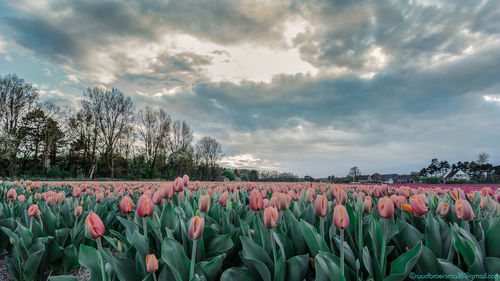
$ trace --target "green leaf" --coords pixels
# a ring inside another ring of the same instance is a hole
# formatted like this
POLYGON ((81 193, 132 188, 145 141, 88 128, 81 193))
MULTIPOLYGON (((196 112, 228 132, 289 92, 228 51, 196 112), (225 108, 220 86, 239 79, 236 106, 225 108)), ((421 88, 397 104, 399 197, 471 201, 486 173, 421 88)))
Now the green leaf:
POLYGON ((131 281, 140 280, 141 276, 137 273, 136 268, 135 270, 136 265, 134 261, 129 259, 123 258, 117 256, 113 256, 110 252, 105 250, 103 252, 106 259, 110 263, 111 263, 119 280, 126 281, 131 281))
POLYGON ((77 277, 69 275, 64 275, 60 276, 53 276, 48 278, 49 281, 79 281, 79 279, 77 277))
POLYGON ((485 262, 488 274, 495 274, 500 272, 500 258, 492 257, 486 257, 485 262))
POLYGON ((339 266, 335 263, 335 259, 331 253, 320 251, 316 256, 314 260, 316 275, 316 281, 346 281, 340 270, 339 266))
POLYGON ((325 241, 313 226, 303 220, 301 220, 299 224, 299 230, 302 234, 308 246, 312 256, 316 256, 319 252, 320 251, 329 251, 328 245, 327 245, 325 241))
POLYGON ((220 255, 221 254, 226 253, 232 249, 234 244, 231 238, 231 234, 226 234, 228 235, 220 235, 207 240, 205 243, 205 247, 206 255, 208 258, 220 255))
POLYGON ((487 254, 488 256, 500 258, 500 235, 498 235, 500 232, 500 218, 497 217, 495 222, 490 227, 487 232, 486 244, 487 254))
POLYGON ((309 256, 310 255, 306 254, 304 255, 300 255, 292 257, 287 261, 287 272, 286 279, 292 281, 300 281, 304 280, 306 276, 308 271, 309 261, 309 256))
POLYGON ((443 259, 438 259, 438 261, 445 275, 453 275, 461 278, 453 279, 454 280, 460 280, 466 281, 470 280, 466 278, 467 276, 461 269, 454 265, 448 262, 447 260, 443 259))
POLYGON ((180 281, 188 281, 189 277, 189 271, 190 261, 185 254, 183 246, 178 242, 174 239, 170 238, 165 238, 162 245, 161 254, 162 259, 167 265, 174 276, 175 280, 180 281))
POLYGON ((31 254, 30 255, 24 265, 24 269, 23 274, 24 280, 29 281, 34 280, 36 274, 39 268, 39 265, 43 256, 44 252, 45 249, 43 248, 31 254))
POLYGON ((216 279, 219 272, 222 266, 225 256, 225 254, 222 254, 208 261, 203 261, 199 263, 198 264, 198 265, 203 272, 208 281, 212 281, 216 279))
POLYGON ((243 256, 247 259, 251 259, 259 261, 264 264, 272 276, 273 273, 274 275, 274 265, 271 259, 265 250, 260 246, 251 240, 249 237, 241 236, 240 239, 242 243, 242 249, 243 247, 242 256, 243 256))
POLYGON ((438 262, 436 257, 432 251, 428 248, 424 246, 423 245, 421 254, 419 259, 417 263, 417 267, 421 269, 420 272, 425 273, 438 274, 442 274, 442 270, 438 262))
POLYGON ((442 243, 440 231, 438 223, 436 222, 432 213, 428 211, 427 217, 427 221, 425 246, 433 251, 434 255, 438 257, 443 257, 442 252, 442 243))
POLYGON ((241 257, 240 257, 244 265, 246 266, 254 272, 258 273, 263 281, 271 281, 271 274, 269 270, 264 263, 258 260, 254 259, 248 258, 242 255, 241 257))
POLYGON ((160 219, 161 223, 161 228, 163 229, 166 227, 173 231, 175 231, 176 228, 178 223, 177 222, 177 215, 174 209, 171 204, 172 203, 167 203, 163 208, 160 219))
POLYGON ((241 281, 258 281, 258 279, 250 270, 238 267, 232 267, 223 272, 223 273, 220 279, 222 281, 232 281, 236 280, 241 281))
POLYGON ((67 272, 79 266, 78 259, 78 253, 74 245, 70 245, 63 250, 63 261, 62 259, 63 267, 63 272, 67 272))
POLYGON ((135 231, 133 235, 133 245, 137 250, 137 259, 141 268, 142 274, 144 275, 147 273, 145 259, 148 254, 150 254, 149 245, 148 243, 149 239, 140 234, 138 231, 135 231))
POLYGON ((80 245, 80 249, 78 257, 78 260, 80 264, 87 268, 90 273, 90 279, 93 281, 102 281, 102 275, 101 271, 99 251, 92 247, 84 245, 80 245))
POLYGON ((385 281, 400 281, 404 280, 413 268, 417 262, 421 254, 422 248, 422 243, 418 242, 416 246, 415 246, 407 252, 401 255, 395 260, 391 264, 391 272, 389 276, 383 280, 385 281))

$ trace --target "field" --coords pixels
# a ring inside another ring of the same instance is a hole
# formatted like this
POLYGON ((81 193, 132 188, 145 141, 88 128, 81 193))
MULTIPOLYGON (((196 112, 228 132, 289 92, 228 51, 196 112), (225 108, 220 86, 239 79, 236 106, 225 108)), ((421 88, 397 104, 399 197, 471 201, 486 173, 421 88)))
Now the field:
POLYGON ((447 275, 452 279, 495 278, 494 274, 500 272, 500 210, 498 186, 456 185, 341 185, 322 183, 302 183, 190 182, 186 176, 173 182, 34 182, 30 181, 0 182, 0 253, 5 257, 1 264, 8 270, 11 280, 34 280, 69 281, 81 279, 100 281, 123 280, 174 280, 178 281, 201 280, 377 280, 435 279, 447 275))

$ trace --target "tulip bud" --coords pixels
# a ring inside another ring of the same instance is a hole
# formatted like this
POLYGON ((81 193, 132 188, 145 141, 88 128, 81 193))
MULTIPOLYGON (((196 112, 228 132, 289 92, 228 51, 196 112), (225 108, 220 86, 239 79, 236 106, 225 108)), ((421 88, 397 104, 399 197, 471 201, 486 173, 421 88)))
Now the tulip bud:
POLYGON ((251 193, 250 194, 249 200, 250 202, 250 208, 254 211, 258 211, 262 209, 263 207, 263 200, 261 194, 256 190, 258 189, 253 189, 251 193))
POLYGON ((317 195, 314 206, 314 211, 315 215, 322 217, 326 216, 328 213, 328 201, 326 197, 322 195, 317 195))
POLYGON ((121 212, 124 214, 128 214, 132 212, 134 209, 134 204, 132 200, 129 197, 125 196, 127 197, 123 197, 120 203, 121 212))
POLYGON ((117 250, 120 252, 123 252, 124 250, 124 246, 122 242, 120 241, 122 240, 118 240, 117 246, 117 250))
POLYGON ((192 218, 189 225, 188 236, 189 239, 197 240, 203 236, 204 228, 204 223, 205 225, 204 219, 199 217, 200 216, 194 216, 196 217, 192 218))
POLYGON ((337 194, 336 201, 338 204, 342 204, 342 205, 346 203, 348 198, 347 194, 345 190, 341 188, 339 188, 337 194))
POLYGON ((271 229, 275 228, 277 226, 278 220, 278 210, 274 207, 266 207, 268 208, 264 209, 264 224, 266 228, 271 229))
POLYGON ((384 196, 384 197, 378 200, 377 209, 379 215, 384 218, 392 218, 394 214, 394 206, 392 201, 386 196, 384 196))
POLYGON ((474 220, 476 218, 475 217, 474 213, 470 204, 467 200, 462 199, 458 199, 455 204, 455 210, 456 216, 460 219, 464 221, 474 220))
POLYGON ((18 201, 20 202, 24 202, 26 198, 25 197, 25 196, 21 194, 21 195, 18 196, 18 201))
POLYGON ((207 213, 210 209, 210 205, 211 201, 210 195, 206 194, 201 197, 199 201, 199 211, 203 213, 207 213))
POLYGON ((179 176, 174 182, 173 190, 175 193, 179 193, 184 191, 184 181, 179 176))
POLYGON ((449 211, 449 204, 443 201, 441 201, 438 205, 436 209, 436 214, 441 215, 439 216, 446 217, 448 215, 449 211))
POLYGON ((421 216, 427 213, 428 209, 424 200, 422 199, 426 197, 419 196, 420 194, 419 195, 415 195, 410 198, 409 200, 410 204, 402 204, 401 207, 405 210, 410 212, 415 216, 421 216))
POLYGON ((334 208, 333 219, 334 224, 336 228, 344 230, 345 229, 350 226, 349 225, 349 217, 346 209, 344 205, 337 204, 334 208))
POLYGON ((77 217, 81 216, 83 212, 83 207, 81 206, 77 206, 74 211, 74 215, 77 217))
POLYGON ((30 206, 27 212, 27 215, 30 217, 38 217, 42 214, 41 213, 39 209, 37 204, 34 204, 30 206))
POLYGON ((158 263, 158 261, 155 255, 154 254, 150 254, 146 256, 146 263, 147 271, 151 273, 157 271, 159 266, 158 263))
POLYGON ((149 195, 143 194, 139 199, 137 203, 137 208, 136 212, 139 217, 147 217, 151 215, 153 211, 153 205, 151 197, 147 196, 149 195))
POLYGON ((76 187, 73 189, 72 196, 76 198, 79 197, 80 197, 81 193, 81 191, 79 187, 76 187))
POLYGON ((102 221, 98 215, 93 212, 91 212, 87 217, 85 221, 85 223, 86 235, 93 239, 97 239, 101 237, 105 232, 105 228, 102 221))

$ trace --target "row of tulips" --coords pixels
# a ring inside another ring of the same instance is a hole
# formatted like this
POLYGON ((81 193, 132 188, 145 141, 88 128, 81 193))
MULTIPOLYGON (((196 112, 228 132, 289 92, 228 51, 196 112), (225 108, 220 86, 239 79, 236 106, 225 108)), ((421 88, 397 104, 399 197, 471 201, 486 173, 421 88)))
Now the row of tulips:
POLYGON ((472 190, 435 188, 412 188, 405 186, 371 185, 338 185, 299 183, 190 183, 188 175, 171 182, 130 183, 124 182, 63 182, 51 183, 24 181, 0 183, 0 250, 10 254, 4 259, 14 280, 50 280, 55 281, 78 280, 68 273, 84 266, 90 273, 90 279, 100 281, 129 280, 265 280, 405 280, 411 272, 423 274, 493 274, 500 271, 500 219, 500 192, 490 187, 472 190))

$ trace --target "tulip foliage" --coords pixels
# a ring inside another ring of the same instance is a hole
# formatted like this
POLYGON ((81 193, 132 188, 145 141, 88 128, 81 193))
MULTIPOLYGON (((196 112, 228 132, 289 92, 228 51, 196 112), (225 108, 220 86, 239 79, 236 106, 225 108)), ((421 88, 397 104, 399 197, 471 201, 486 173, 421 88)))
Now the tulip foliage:
POLYGON ((500 271, 500 215, 499 192, 495 187, 460 188, 377 185, 332 185, 324 183, 192 183, 187 176, 171 182, 41 182, 21 181, 0 183, 0 251, 7 251, 5 261, 13 280, 40 280, 65 281, 79 280, 69 274, 86 267, 93 281, 131 280, 173 280, 180 281, 203 280, 246 280, 251 281, 322 280, 406 280, 410 274, 494 274, 500 271))

